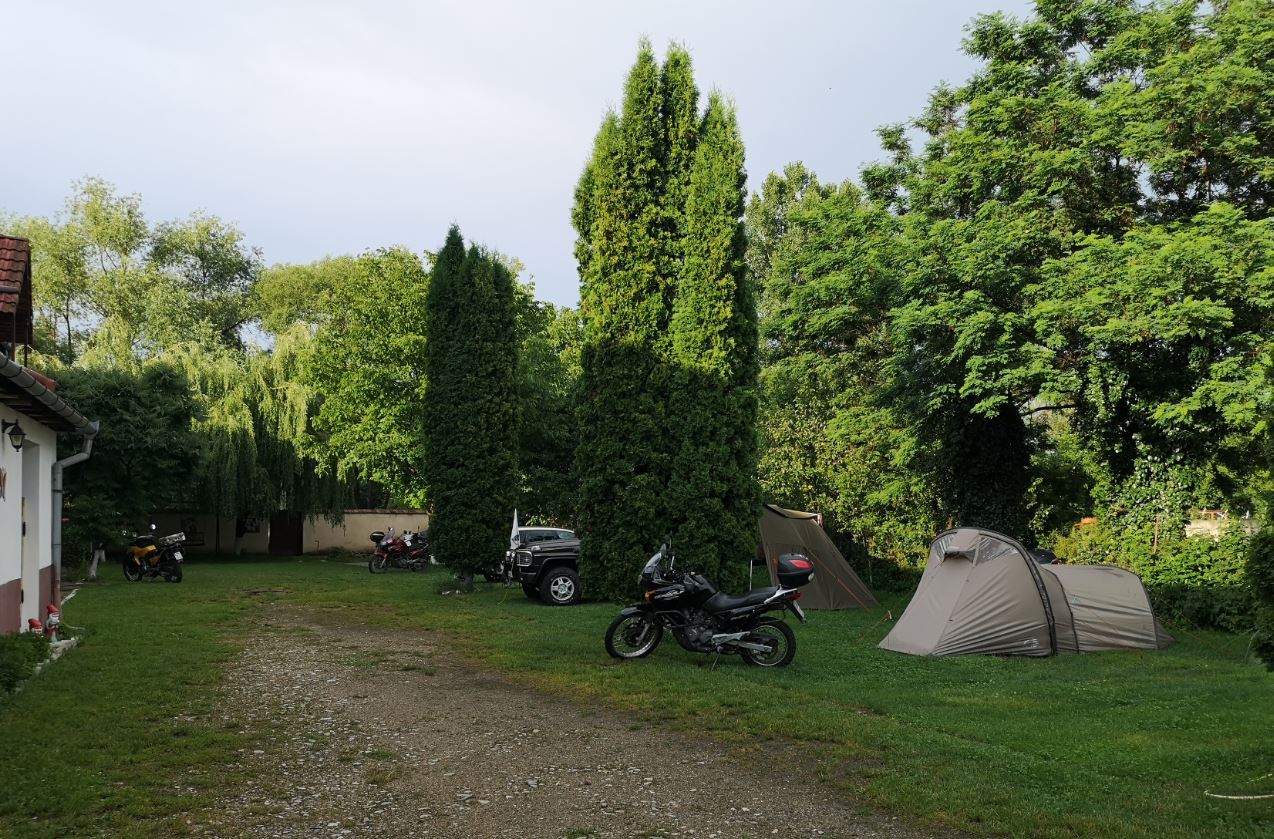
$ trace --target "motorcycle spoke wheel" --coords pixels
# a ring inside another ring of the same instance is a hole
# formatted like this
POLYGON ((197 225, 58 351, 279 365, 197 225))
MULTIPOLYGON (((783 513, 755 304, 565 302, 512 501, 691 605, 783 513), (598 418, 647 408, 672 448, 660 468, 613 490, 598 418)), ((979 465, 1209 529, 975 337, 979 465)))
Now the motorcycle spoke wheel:
POLYGON ((370 573, 384 573, 388 570, 389 562, 387 556, 379 555, 373 555, 369 560, 368 566, 370 573))
POLYGON ((785 667, 793 660, 796 650, 796 639, 790 627, 783 621, 767 621, 747 635, 745 640, 751 643, 763 644, 769 648, 767 653, 750 650, 742 650, 742 656, 748 664, 760 667, 785 667))
POLYGON ((658 645, 662 638, 663 628, 652 618, 646 615, 621 615, 612 622, 606 631, 605 644, 608 654, 617 659, 636 659, 650 654, 658 645))

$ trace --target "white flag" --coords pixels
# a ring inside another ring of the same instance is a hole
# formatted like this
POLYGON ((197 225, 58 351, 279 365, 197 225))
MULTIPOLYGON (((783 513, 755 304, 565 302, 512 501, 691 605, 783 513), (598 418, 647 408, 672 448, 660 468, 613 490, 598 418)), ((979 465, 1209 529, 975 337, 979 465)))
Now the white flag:
POLYGON ((518 513, 515 507, 512 529, 510 536, 510 549, 515 549, 517 546, 517 539, 519 528, 518 513))

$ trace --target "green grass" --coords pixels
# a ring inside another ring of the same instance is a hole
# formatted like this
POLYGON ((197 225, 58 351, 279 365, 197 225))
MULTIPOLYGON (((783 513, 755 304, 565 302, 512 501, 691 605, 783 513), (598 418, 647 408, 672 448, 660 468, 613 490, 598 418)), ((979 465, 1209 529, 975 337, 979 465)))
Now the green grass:
MULTIPOLYGON (((813 614, 809 626, 797 627, 799 654, 784 671, 752 670, 732 657, 709 671, 710 657, 687 654, 670 641, 644 661, 616 663, 607 658, 600 639, 615 607, 597 604, 559 610, 527 602, 519 590, 480 584, 475 594, 441 596, 441 573, 373 575, 340 561, 192 563, 182 585, 109 583, 86 589, 67 605, 65 621, 93 629, 85 644, 46 672, 0 711, 0 740, 17 759, 0 768, 0 835, 66 836, 100 825, 120 836, 174 835, 185 822, 168 814, 211 806, 217 788, 248 782, 227 767, 255 732, 223 731, 210 724, 221 668, 269 615, 259 604, 281 602, 308 607, 328 623, 446 631, 461 655, 535 687, 636 712, 645 722, 711 732, 763 761, 805 760, 835 789, 923 824, 949 825, 978 833, 1048 836, 1173 837, 1274 835, 1274 801, 1226 801, 1206 797, 1203 791, 1269 793, 1272 782, 1251 783, 1274 769, 1274 677, 1244 659, 1245 639, 1213 633, 1177 633, 1181 642, 1166 651, 1113 653, 1038 660, 987 658, 924 659, 883 652, 874 646, 887 630, 882 610, 813 614)), ((349 663, 394 671, 412 663, 399 655, 349 663)))

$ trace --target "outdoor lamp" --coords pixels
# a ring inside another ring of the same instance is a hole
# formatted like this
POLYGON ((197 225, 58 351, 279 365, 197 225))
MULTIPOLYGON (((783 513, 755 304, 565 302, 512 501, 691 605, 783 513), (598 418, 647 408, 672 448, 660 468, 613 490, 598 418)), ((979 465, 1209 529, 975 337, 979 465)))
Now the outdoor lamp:
POLYGON ((19 422, 15 420, 14 422, 0 421, 0 434, 7 433, 11 443, 15 451, 21 451, 26 435, 21 428, 19 422))

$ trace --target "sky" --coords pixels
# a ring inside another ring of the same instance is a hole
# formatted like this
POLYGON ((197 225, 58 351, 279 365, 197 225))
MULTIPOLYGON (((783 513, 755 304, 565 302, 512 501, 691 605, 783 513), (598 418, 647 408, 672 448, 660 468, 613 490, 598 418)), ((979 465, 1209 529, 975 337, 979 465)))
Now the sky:
POLYGON ((641 36, 650 38, 659 56, 673 40, 690 49, 702 95, 715 88, 734 100, 747 153, 750 191, 787 162, 803 160, 825 181, 856 177, 862 164, 880 158, 875 128, 914 117, 939 81, 961 82, 978 66, 960 50, 964 26, 978 14, 999 10, 1026 15, 1028 0, 844 0, 840 2, 669 1, 466 0, 462 2, 267 0, 206 2, 65 0, 1 1, 6 38, 0 56, 0 100, 7 124, 0 145, 0 212, 51 216, 63 207, 74 179, 95 175, 142 197, 148 220, 168 220, 203 210, 235 223, 269 263, 300 262, 391 245, 436 251, 453 221, 466 237, 525 262, 541 299, 572 306, 579 298, 569 215, 576 182, 606 109, 617 106, 641 36))

